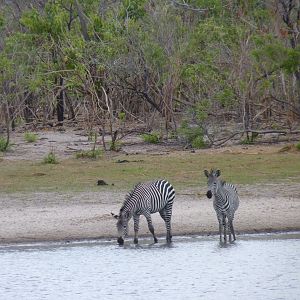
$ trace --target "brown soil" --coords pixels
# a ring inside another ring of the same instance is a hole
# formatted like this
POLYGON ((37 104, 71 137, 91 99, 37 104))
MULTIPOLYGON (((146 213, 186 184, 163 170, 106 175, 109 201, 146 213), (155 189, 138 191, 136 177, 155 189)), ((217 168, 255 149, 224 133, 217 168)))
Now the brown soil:
MULTIPOLYGON (((125 196, 126 192, 119 192, 92 192, 70 193, 56 193, 52 192, 23 194, 19 193, 0 195, 1 216, 0 221, 0 244, 20 242, 51 241, 97 238, 115 238, 117 234, 115 225, 116 221, 109 212, 117 213, 125 196)), ((238 186, 240 197, 240 207, 236 214, 235 225, 237 233, 250 232, 262 232, 300 230, 300 184, 283 184, 246 185, 238 186)), ((205 191, 200 188, 177 193, 174 205, 172 222, 173 230, 173 235, 196 234, 207 234, 216 233, 218 228, 217 219, 210 200, 205 197, 205 191)), ((71 132, 39 132, 39 143, 31 144, 25 142, 21 133, 14 135, 13 140, 16 145, 13 150, 6 154, 4 158, 9 160, 28 159, 40 159, 54 148, 60 159, 68 157, 76 150, 90 149, 90 144, 85 136, 79 132, 73 131, 71 132)), ((179 145, 155 146, 147 146, 140 142, 137 137, 127 138, 122 149, 129 153, 144 152, 142 153, 155 152, 160 153, 177 149, 179 145)), ((257 153, 278 151, 282 146, 278 145, 273 147, 260 146, 244 147, 240 146, 209 150, 206 151, 221 151, 257 153)), ((152 219, 157 234, 162 237, 165 233, 164 224, 159 215, 155 214, 152 219)), ((145 219, 141 217, 141 235, 149 235, 145 219)), ((134 233, 132 223, 130 227, 130 234, 134 233)))

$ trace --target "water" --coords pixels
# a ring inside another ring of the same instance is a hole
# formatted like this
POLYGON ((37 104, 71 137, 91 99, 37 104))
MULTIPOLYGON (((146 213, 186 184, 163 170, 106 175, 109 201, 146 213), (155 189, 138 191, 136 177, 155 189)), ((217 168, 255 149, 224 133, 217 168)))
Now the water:
POLYGON ((224 247, 219 244, 217 236, 207 238, 199 237, 175 237, 172 246, 167 246, 161 238, 158 244, 153 245, 150 240, 141 240, 141 245, 136 247, 129 240, 124 247, 117 246, 115 242, 96 242, 74 243, 67 245, 55 244, 0 247, 0 299, 30 299, 159 299, 290 299, 300 299, 300 235, 296 233, 287 234, 239 236, 235 244, 224 247))

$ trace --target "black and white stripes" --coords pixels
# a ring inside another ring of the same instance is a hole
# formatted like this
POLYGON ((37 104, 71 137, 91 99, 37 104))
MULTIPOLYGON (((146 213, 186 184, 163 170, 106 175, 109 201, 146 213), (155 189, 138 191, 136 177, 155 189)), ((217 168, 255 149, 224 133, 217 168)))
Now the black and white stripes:
POLYGON ((218 177, 220 176, 220 170, 211 170, 210 174, 206 169, 204 173, 208 179, 208 188, 207 197, 209 198, 213 197, 213 205, 216 212, 219 224, 220 241, 222 241, 222 228, 224 231, 224 240, 226 243, 226 230, 228 226, 229 232, 229 239, 231 243, 231 233, 233 236, 233 240, 235 240, 235 234, 233 225, 233 221, 235 212, 238 208, 239 204, 239 199, 236 187, 233 185, 220 180, 218 177))
POLYGON ((138 243, 139 219, 140 215, 144 215, 147 220, 149 229, 153 236, 154 242, 158 242, 154 232, 154 228, 152 224, 151 214, 159 212, 164 221, 165 221, 167 233, 167 241, 170 242, 172 237, 171 234, 171 222, 172 208, 175 196, 175 190, 169 182, 165 180, 156 180, 158 181, 137 184, 131 193, 127 196, 119 213, 117 225, 119 236, 118 240, 119 244, 123 244, 124 240, 123 238, 127 235, 128 222, 133 216, 134 224, 134 230, 135 234, 134 239, 134 243, 138 243))

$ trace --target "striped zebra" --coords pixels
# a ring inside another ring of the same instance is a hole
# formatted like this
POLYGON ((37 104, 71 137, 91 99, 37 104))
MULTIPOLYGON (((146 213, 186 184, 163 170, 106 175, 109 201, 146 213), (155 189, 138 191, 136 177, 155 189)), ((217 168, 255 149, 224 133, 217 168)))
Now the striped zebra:
POLYGON ((158 242, 154 232, 154 228, 152 224, 151 214, 158 212, 165 222, 167 234, 166 235, 167 242, 171 242, 172 235, 171 234, 171 222, 172 208, 175 196, 175 190, 169 182, 165 180, 156 180, 158 181, 137 184, 131 192, 127 196, 121 208, 118 216, 115 217, 118 219, 117 226, 119 235, 118 242, 120 245, 124 244, 124 239, 127 235, 128 229, 128 223, 132 216, 133 217, 134 223, 134 243, 137 245, 138 241, 139 221, 140 215, 144 215, 147 221, 149 229, 153 236, 155 244, 158 242))
POLYGON ((226 233, 227 226, 229 233, 229 241, 232 242, 231 237, 232 233, 234 242, 236 239, 233 225, 233 221, 235 212, 238 208, 239 204, 239 199, 236 187, 231 184, 221 180, 218 178, 221 174, 220 170, 211 170, 210 174, 206 169, 204 173, 208 180, 208 190, 206 194, 208 198, 213 198, 213 204, 218 220, 219 224, 219 228, 220 242, 222 242, 222 229, 224 229, 224 242, 226 243, 227 240, 226 233))

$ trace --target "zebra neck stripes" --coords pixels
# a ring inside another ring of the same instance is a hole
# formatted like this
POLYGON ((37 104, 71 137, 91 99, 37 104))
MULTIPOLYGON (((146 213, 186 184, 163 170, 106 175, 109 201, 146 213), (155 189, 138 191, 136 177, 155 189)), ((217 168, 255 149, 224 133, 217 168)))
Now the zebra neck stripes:
POLYGON ((228 192, 224 190, 225 191, 220 191, 219 189, 218 193, 215 194, 215 205, 219 211, 224 212, 226 212, 229 208, 230 207, 229 198, 230 196, 228 192))

